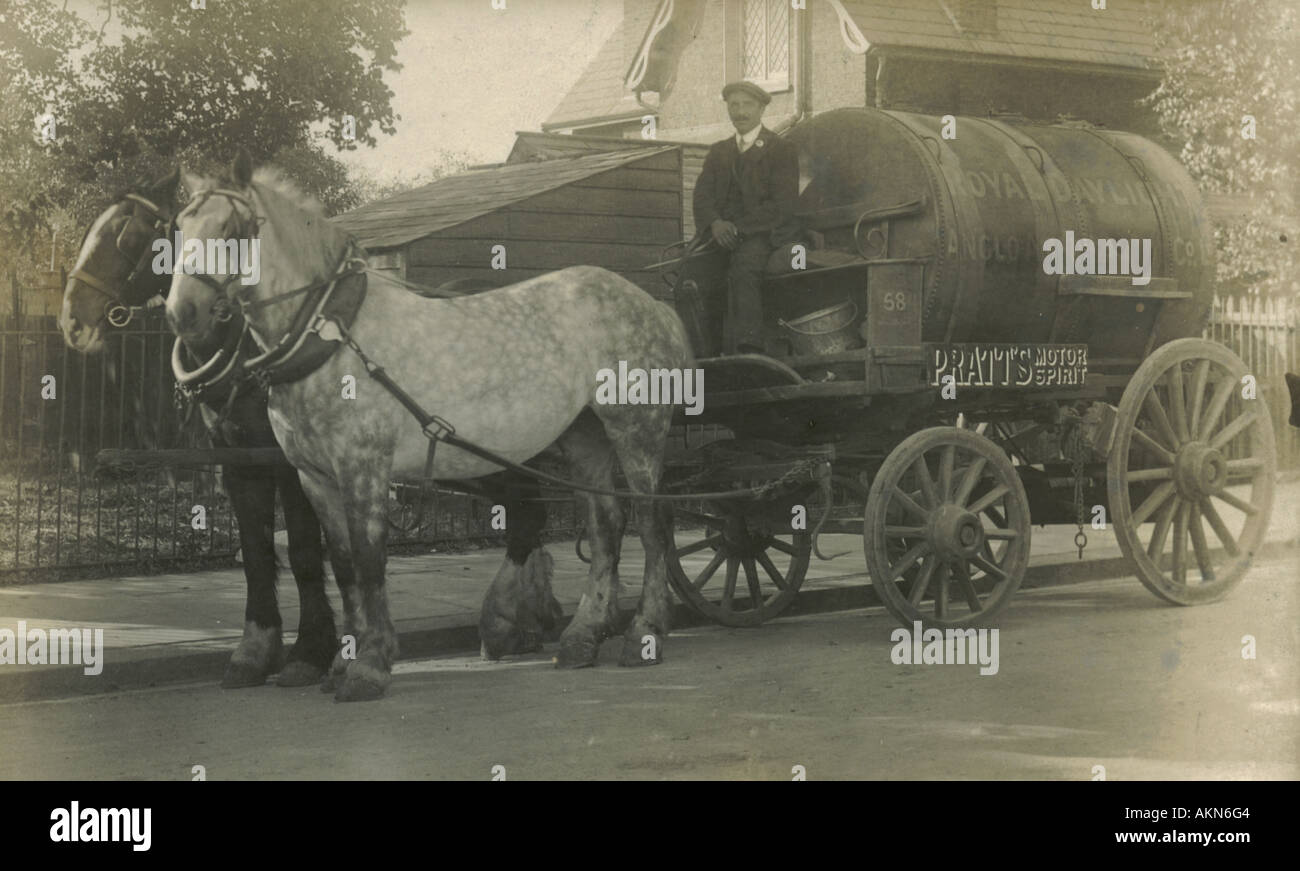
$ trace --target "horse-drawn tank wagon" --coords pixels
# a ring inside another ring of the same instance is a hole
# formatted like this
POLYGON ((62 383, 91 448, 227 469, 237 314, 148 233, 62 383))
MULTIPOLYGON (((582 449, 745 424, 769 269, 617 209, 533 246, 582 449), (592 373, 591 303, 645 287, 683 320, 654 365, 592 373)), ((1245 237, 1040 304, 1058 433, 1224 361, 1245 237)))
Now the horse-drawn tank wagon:
MULTIPOLYGON (((703 414, 688 420, 729 426, 736 438, 708 446, 691 469, 694 484, 761 484, 762 495, 679 513, 669 567, 676 592, 696 609, 727 625, 755 625, 779 613, 794 600, 814 550, 814 521, 796 529, 801 505, 811 515, 819 483, 836 502, 820 531, 863 531, 867 566, 882 602, 898 618, 942 627, 985 624, 1004 608, 1021 582, 1029 558, 1031 523, 1076 523, 1081 547, 1095 519, 1111 524, 1139 580, 1164 600, 1187 605, 1220 598, 1240 580, 1268 525, 1275 467, 1273 431, 1244 364, 1223 346, 1199 338, 1214 295, 1211 231, 1194 184, 1170 154, 1140 136, 1079 125, 1043 125, 1008 119, 932 117, 893 111, 846 109, 818 115, 787 133, 800 150, 802 242, 774 253, 763 289, 770 355, 711 356, 716 349, 697 347, 706 382, 703 414)), ((665 276, 682 291, 682 273, 665 276)))

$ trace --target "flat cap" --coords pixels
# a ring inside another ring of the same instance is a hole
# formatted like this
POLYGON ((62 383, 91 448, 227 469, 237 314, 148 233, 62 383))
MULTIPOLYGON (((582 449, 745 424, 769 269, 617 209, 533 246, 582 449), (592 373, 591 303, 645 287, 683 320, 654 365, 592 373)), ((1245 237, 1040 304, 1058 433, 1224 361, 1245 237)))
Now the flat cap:
POLYGON ((743 80, 726 84, 722 90, 722 97, 725 101, 733 92, 741 92, 751 97, 764 106, 771 102, 771 95, 753 82, 743 80))

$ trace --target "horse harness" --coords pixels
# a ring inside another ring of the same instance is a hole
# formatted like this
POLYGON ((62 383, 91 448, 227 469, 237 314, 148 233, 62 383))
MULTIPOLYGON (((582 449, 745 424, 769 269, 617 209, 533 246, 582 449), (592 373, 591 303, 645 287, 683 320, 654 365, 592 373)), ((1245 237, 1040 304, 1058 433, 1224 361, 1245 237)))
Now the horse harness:
MULTIPOLYGON (((233 355, 242 347, 243 337, 249 334, 247 314, 299 296, 306 296, 284 336, 272 347, 238 366, 234 389, 249 379, 265 387, 298 381, 315 372, 344 344, 357 355, 369 377, 380 385, 415 418, 429 443, 415 522, 406 532, 419 527, 427 495, 434 490, 433 470, 437 446, 441 441, 497 466, 554 486, 599 495, 663 502, 761 497, 764 493, 803 476, 820 485, 827 508, 812 531, 814 551, 821 526, 829 514, 830 494, 829 462, 823 460, 810 465, 796 465, 779 480, 752 487, 705 493, 675 494, 609 490, 570 481, 524 465, 460 437, 448 421, 428 411, 389 376, 384 368, 367 355, 350 332, 366 294, 366 260, 355 240, 349 239, 337 266, 327 278, 260 300, 237 300, 246 321, 233 355)), ((238 216, 237 203, 249 208, 251 222, 260 222, 251 202, 239 192, 215 188, 201 194, 181 215, 196 209, 211 196, 220 195, 232 199, 232 218, 238 216)), ((234 366, 219 353, 199 371, 214 370, 214 377, 220 377, 234 366)), ((226 291, 235 275, 219 283, 207 276, 199 276, 220 294, 214 306, 228 298, 226 291)), ((202 379, 192 379, 198 383, 189 389, 202 389, 202 379)))
MULTIPOLYGON (((171 233, 176 220, 164 209, 143 196, 133 193, 127 193, 120 199, 136 204, 129 218, 117 235, 113 250, 133 268, 122 284, 128 286, 136 282, 146 269, 150 261, 151 245, 145 244, 139 255, 134 257, 125 250, 124 241, 134 225, 141 224, 151 238, 165 238, 171 233), (138 210, 142 208, 148 217, 140 215, 138 210)), ((162 294, 157 294, 144 305, 134 306, 126 305, 102 280, 83 269, 76 269, 68 276, 82 283, 106 298, 103 317, 115 328, 125 327, 138 314, 163 304, 162 294)))

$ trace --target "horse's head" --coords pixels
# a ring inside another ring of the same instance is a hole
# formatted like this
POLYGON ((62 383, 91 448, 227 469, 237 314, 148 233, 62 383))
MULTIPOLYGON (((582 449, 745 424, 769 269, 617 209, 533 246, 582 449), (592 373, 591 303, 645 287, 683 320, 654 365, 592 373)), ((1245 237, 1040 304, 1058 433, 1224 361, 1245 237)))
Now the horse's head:
POLYGON ((76 263, 67 281, 59 323, 67 344, 77 351, 94 352, 103 348, 102 336, 107 326, 122 327, 130 320, 134 310, 155 296, 166 293, 171 276, 151 269, 154 240, 166 237, 171 227, 179 169, 151 184, 142 183, 121 197, 92 223, 81 244, 76 263))
POLYGON ((182 248, 172 253, 175 259, 171 286, 167 298, 166 315, 173 332, 188 344, 207 345, 233 314, 233 307, 253 291, 260 276, 260 223, 252 185, 251 160, 242 151, 226 178, 206 179, 185 172, 186 185, 193 192, 192 199, 177 216, 176 225, 182 248))

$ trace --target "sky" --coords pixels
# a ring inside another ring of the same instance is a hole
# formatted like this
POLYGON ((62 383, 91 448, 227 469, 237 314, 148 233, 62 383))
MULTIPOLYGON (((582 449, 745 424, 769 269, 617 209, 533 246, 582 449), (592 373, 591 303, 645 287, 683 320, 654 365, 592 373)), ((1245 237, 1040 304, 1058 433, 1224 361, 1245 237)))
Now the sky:
MULTIPOLYGON (((395 136, 380 136, 378 147, 339 154, 342 160, 381 180, 417 174, 444 152, 467 152, 471 163, 499 162, 507 156, 517 130, 538 130, 622 18, 623 0, 504 0, 505 10, 492 9, 492 0, 406 0, 406 28, 412 33, 398 44, 397 58, 404 69, 384 76, 393 93, 394 110, 400 117, 395 136)), ((69 6, 96 24, 104 20, 104 0, 72 0, 69 6)), ((273 10, 277 0, 266 0, 267 7, 273 10)), ((112 39, 115 21, 106 32, 112 39)))
POLYGON ((475 163, 504 160, 519 130, 538 130, 622 18, 622 0, 505 0, 505 11, 493 10, 490 0, 408 0, 406 25, 411 34, 398 45, 398 60, 405 66, 398 74, 385 77, 395 94, 394 109, 401 117, 396 136, 384 138, 374 150, 360 150, 343 158, 382 178, 395 172, 413 174, 441 150, 468 152, 475 163))

